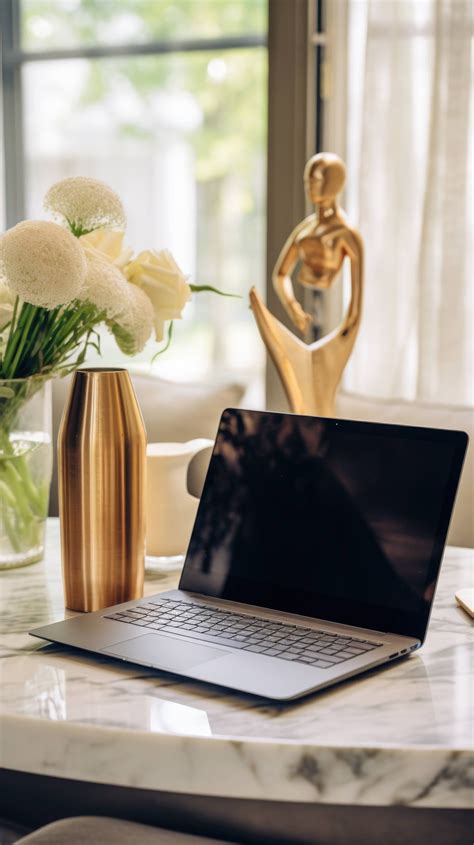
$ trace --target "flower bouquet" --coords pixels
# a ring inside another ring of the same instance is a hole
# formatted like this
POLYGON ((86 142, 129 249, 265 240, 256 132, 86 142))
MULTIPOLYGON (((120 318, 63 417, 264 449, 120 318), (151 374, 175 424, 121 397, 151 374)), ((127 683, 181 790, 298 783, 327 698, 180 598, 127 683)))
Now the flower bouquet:
POLYGON ((45 195, 45 208, 57 221, 23 221, 0 236, 0 568, 22 565, 39 560, 43 553, 44 524, 47 514, 52 462, 50 423, 49 379, 67 374, 84 363, 90 346, 100 350, 98 327, 106 326, 123 352, 129 355, 139 353, 153 334, 158 341, 163 340, 165 323, 169 321, 167 346, 171 338, 172 321, 180 316, 193 291, 216 289, 189 284, 170 252, 149 250, 134 256, 132 250, 124 246, 125 215, 121 200, 111 188, 96 179, 73 177, 54 184, 45 195))

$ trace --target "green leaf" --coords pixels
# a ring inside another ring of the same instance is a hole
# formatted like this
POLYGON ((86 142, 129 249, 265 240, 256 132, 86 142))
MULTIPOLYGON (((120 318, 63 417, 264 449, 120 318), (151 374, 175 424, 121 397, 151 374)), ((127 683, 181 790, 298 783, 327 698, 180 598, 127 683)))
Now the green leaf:
POLYGON ((196 285, 190 284, 191 291, 194 293, 207 292, 212 292, 218 295, 226 297, 237 298, 242 299, 242 296, 240 295, 224 292, 212 286, 208 285, 196 285))
POLYGON ((151 360, 151 364, 155 363, 156 358, 162 354, 167 351, 170 346, 172 338, 173 328, 173 321, 170 321, 168 328, 168 332, 166 341, 165 346, 161 349, 153 356, 151 360))
POLYGON ((0 398, 12 398, 15 394, 13 389, 9 387, 5 386, 0 386, 0 398))

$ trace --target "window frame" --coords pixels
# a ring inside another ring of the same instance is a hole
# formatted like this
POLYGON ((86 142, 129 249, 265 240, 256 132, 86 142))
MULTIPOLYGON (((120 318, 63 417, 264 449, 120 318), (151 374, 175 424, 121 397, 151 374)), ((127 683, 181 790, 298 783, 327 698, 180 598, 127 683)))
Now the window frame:
POLYGON ((4 215, 6 228, 9 228, 24 218, 24 153, 22 107, 21 64, 13 59, 20 45, 20 4, 12 0, 1 0, 0 5, 0 41, 2 101, 3 157, 3 169, 5 189, 4 200, 4 215))
MULTIPOLYGON (((25 217, 25 198, 22 69, 26 63, 56 60, 87 58, 103 59, 124 56, 160 55, 173 53, 263 47, 268 49, 267 221, 266 252, 266 295, 269 308, 288 326, 288 318, 281 306, 272 285, 272 270, 283 244, 294 227, 308 212, 302 181, 304 167, 308 157, 317 151, 322 140, 323 85, 324 81, 322 54, 327 39, 322 31, 326 5, 325 0, 268 0, 268 37, 256 34, 208 39, 153 40, 142 44, 131 43, 35 51, 21 49, 21 0, 0 0, 0 40, 4 174, 5 190, 4 203, 6 229, 12 227, 25 217)), ((266 369, 266 393, 268 407, 285 407, 286 401, 273 366, 270 362, 266 369)), ((314 296, 311 301, 305 300, 305 307, 309 309, 318 307, 314 296)))
POLYGON ((152 40, 142 43, 125 43, 118 45, 98 45, 61 49, 39 50, 23 50, 21 43, 21 0, 0 0, 0 53, 1 61, 3 145, 5 192, 4 205, 6 228, 10 228, 25 217, 24 144, 22 113, 23 96, 21 75, 23 66, 28 63, 56 60, 81 59, 102 59, 124 57, 159 55, 205 51, 217 51, 268 47, 268 39, 263 35, 253 34, 215 38, 152 40))
MULTIPOLYGON (((291 323, 278 298, 272 284, 272 272, 279 254, 291 231, 311 210, 304 192, 303 173, 308 158, 320 150, 323 142, 324 108, 323 88, 324 80, 323 52, 326 45, 325 25, 326 0, 269 0, 268 60, 269 64, 268 110, 267 203, 267 303, 271 311, 285 325, 291 329, 291 323)), ((273 364, 267 355, 266 393, 268 409, 278 410, 289 407, 280 381, 273 364)), ((295 295, 301 297, 306 310, 319 313, 320 294, 295 290, 295 295)), ((315 339, 324 331, 324 314, 321 321, 316 319, 315 339)))

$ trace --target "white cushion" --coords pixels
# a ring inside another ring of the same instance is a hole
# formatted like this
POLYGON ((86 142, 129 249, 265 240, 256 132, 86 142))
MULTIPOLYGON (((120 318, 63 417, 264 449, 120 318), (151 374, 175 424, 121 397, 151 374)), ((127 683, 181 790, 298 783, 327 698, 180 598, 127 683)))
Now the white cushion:
POLYGON ((13 840, 19 845, 89 845, 93 842, 97 845, 220 845, 233 845, 227 841, 193 835, 114 818, 87 816, 83 816, 54 821, 28 835, 20 840, 13 840))
MULTIPOLYGON (((220 416, 225 408, 238 406, 245 388, 238 384, 174 383, 152 375, 130 373, 145 423, 148 442, 183 442, 200 437, 214 440, 220 416)), ((51 515, 58 515, 56 448, 57 436, 60 420, 70 387, 72 376, 61 379, 55 379, 53 383, 53 426, 54 464, 49 511, 51 515)), ((211 449, 197 455, 191 463, 188 482, 190 491, 195 495, 200 495, 210 456, 211 449)))
POLYGON ((345 392, 340 392, 336 402, 337 415, 339 418, 421 426, 462 431, 467 433, 470 439, 449 532, 447 541, 452 545, 474 547, 474 522, 473 518, 474 490, 474 458, 472 441, 474 437, 474 412, 471 408, 460 406, 449 406, 417 401, 389 400, 378 399, 345 392))

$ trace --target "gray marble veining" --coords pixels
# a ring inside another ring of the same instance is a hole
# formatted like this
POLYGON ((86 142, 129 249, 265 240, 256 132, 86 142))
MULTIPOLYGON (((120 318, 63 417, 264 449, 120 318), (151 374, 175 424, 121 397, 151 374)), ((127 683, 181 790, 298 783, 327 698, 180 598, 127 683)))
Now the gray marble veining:
MULTIPOLYGON (((422 650, 414 656, 290 705, 280 705, 56 645, 44 645, 26 633, 32 627, 64 618, 57 520, 48 523, 48 548, 44 562, 0 575, 0 763, 13 769, 107 783, 191 793, 294 801, 451 807, 472 807, 474 768, 472 753, 472 631, 470 618, 454 604, 454 591, 472 583, 473 550, 451 548, 446 551, 428 638, 422 650)), ((176 575, 146 577, 147 595, 175 586, 176 575)))

